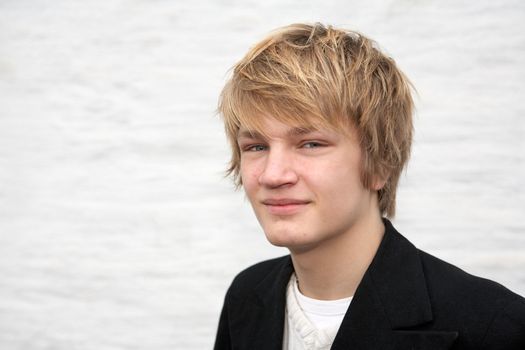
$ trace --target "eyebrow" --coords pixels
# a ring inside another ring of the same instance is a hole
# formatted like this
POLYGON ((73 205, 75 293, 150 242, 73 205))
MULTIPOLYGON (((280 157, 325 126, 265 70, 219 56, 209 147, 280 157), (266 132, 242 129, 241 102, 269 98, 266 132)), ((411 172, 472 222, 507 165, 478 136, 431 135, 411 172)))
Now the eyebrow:
MULTIPOLYGON (((308 134, 319 130, 315 129, 317 128, 309 127, 294 127, 289 130, 286 134, 288 136, 299 136, 308 134)), ((243 130, 238 133, 237 138, 237 139, 242 138, 266 138, 260 132, 253 130, 243 130)))

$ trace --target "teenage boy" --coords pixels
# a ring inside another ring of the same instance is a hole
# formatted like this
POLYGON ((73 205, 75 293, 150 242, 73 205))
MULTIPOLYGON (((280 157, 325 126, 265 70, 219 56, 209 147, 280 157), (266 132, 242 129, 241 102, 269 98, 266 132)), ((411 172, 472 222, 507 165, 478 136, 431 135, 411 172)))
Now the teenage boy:
POLYGON ((394 228, 386 217, 394 217, 397 182, 411 152, 413 104, 409 82, 392 59, 384 55, 371 40, 358 33, 320 25, 295 24, 279 29, 254 47, 236 66, 221 95, 219 107, 232 149, 232 156, 229 172, 244 189, 267 238, 272 244, 289 248, 290 255, 257 264, 240 273, 227 291, 214 349, 356 349, 525 349, 525 300, 497 283, 473 276, 416 248, 394 228))

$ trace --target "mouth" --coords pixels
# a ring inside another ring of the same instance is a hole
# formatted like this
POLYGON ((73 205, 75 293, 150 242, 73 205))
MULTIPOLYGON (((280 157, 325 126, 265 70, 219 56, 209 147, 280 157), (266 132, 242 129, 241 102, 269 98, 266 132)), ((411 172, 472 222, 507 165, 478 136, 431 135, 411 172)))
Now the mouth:
POLYGON ((312 201, 284 198, 276 198, 274 199, 267 199, 262 201, 262 203, 267 209, 270 214, 283 216, 284 215, 292 215, 297 213, 306 207, 312 201))

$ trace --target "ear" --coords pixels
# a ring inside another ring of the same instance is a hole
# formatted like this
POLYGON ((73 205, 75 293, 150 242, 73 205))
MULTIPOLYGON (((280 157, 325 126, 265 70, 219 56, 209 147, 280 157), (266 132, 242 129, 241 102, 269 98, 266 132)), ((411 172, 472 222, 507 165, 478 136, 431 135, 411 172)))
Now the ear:
POLYGON ((385 185, 386 184, 386 180, 383 180, 379 181, 374 181, 374 183, 372 185, 372 190, 378 191, 382 189, 385 185))
POLYGON ((388 180, 389 176, 375 175, 374 174, 371 185, 371 189, 377 191, 381 190, 385 185, 388 180))

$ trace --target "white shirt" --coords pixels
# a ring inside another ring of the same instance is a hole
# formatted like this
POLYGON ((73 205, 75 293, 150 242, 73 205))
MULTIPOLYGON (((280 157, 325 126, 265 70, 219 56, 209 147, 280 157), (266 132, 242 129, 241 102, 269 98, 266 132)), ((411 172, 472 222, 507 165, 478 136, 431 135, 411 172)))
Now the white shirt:
POLYGON ((351 302, 352 297, 336 300, 319 300, 310 298, 303 295, 299 290, 296 275, 292 274, 286 293, 286 312, 283 342, 283 350, 319 350, 330 349, 338 330, 351 302))

